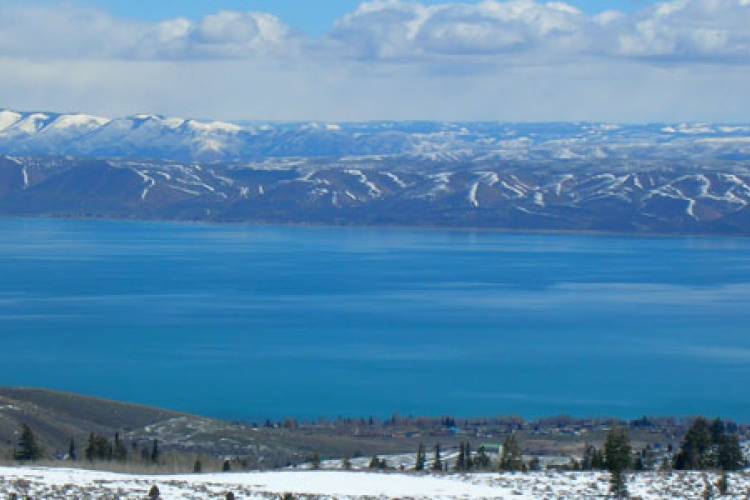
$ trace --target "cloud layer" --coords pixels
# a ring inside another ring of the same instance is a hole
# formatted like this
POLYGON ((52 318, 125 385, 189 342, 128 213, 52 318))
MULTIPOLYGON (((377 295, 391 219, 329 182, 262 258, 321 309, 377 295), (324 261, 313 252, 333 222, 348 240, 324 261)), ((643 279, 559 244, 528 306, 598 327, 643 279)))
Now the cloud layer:
POLYGON ((607 118, 633 119, 628 112, 642 110, 643 119, 659 118, 654 111, 676 115, 679 97, 688 117, 737 119, 749 110, 745 99, 731 110, 727 98, 740 99, 739 86, 750 70, 750 0, 673 0, 629 14, 613 11, 591 16, 565 3, 517 0, 429 5, 401 0, 368 1, 336 22, 325 36, 314 38, 303 35, 269 13, 222 11, 197 20, 178 18, 154 23, 121 19, 94 9, 12 1, 0 3, 0 69, 6 77, 0 84, 1 94, 25 105, 35 96, 44 96, 36 107, 48 105, 50 88, 55 85, 60 100, 56 107, 80 106, 97 111, 120 112, 126 109, 104 109, 102 96, 110 96, 129 109, 158 105, 158 111, 179 111, 203 89, 222 93, 206 99, 222 117, 239 114, 228 102, 252 104, 246 117, 266 107, 250 101, 248 93, 262 94, 276 101, 272 110, 289 101, 298 107, 262 118, 307 118, 346 103, 347 109, 336 116, 361 119, 403 117, 405 101, 412 103, 412 118, 495 119, 524 118, 517 112, 493 115, 481 103, 504 96, 504 100, 528 100, 528 119, 607 118), (456 101, 436 114, 428 99, 450 97, 456 101), (627 96, 632 103, 601 110, 613 98, 620 101, 627 96), (578 99, 578 115, 565 99, 578 99), (701 95, 713 86, 724 95, 701 95), (122 96, 124 80, 130 83, 130 96, 122 96), (545 106, 549 115, 535 111, 534 106, 545 106), (716 75, 716 65, 724 67, 721 79, 716 75), (161 81, 142 81, 147 76, 161 81))

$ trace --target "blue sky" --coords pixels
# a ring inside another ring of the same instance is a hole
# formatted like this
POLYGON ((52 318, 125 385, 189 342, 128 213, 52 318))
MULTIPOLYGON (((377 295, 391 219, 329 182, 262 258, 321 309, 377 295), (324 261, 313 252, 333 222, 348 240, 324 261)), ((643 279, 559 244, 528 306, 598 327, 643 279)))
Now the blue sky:
MULTIPOLYGON (((107 11, 117 16, 154 21, 182 16, 192 19, 197 19, 220 10, 261 11, 274 14, 296 29, 315 36, 319 36, 327 32, 338 18, 355 9, 362 0, 137 0, 80 0, 77 4, 93 6, 107 11)), ((572 0, 568 3, 590 13, 597 13, 607 10, 614 9, 628 12, 654 2, 651 0, 572 0)), ((451 3, 439 0, 421 0, 422 4, 429 5, 451 3)), ((476 0, 465 3, 478 3, 476 0)))
POLYGON ((674 121, 746 122, 750 116, 750 0, 455 0, 449 3, 423 0, 0 0, 0 106, 24 110, 79 111, 110 116, 143 112, 233 120, 463 120, 546 121, 581 120, 625 122, 674 121))

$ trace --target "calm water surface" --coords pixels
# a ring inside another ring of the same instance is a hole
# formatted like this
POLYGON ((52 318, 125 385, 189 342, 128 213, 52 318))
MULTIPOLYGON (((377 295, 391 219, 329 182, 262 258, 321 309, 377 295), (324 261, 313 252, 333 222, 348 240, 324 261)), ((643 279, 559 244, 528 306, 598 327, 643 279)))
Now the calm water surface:
POLYGON ((480 415, 517 414, 529 417, 561 414, 626 416, 705 413, 750 421, 750 240, 730 238, 640 238, 609 236, 531 235, 397 229, 216 226, 92 221, 0 220, 0 385, 43 386, 238 420, 293 416, 424 414, 480 415))

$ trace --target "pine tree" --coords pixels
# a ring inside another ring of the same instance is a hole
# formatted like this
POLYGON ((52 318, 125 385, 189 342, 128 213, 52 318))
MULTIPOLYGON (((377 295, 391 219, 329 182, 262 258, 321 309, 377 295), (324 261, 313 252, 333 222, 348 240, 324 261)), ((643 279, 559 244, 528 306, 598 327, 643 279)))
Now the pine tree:
POLYGON ((342 461, 342 468, 345 470, 351 470, 352 466, 350 459, 347 457, 345 457, 342 461))
POLYGON ((592 465, 592 470, 603 470, 605 467, 603 453, 601 450, 594 448, 591 465, 592 465))
POLYGON ((94 443, 95 437, 94 433, 90 433, 87 445, 85 449, 85 454, 86 460, 90 461, 90 462, 94 460, 95 456, 95 447, 94 443))
POLYGON ((627 485, 625 479, 625 471, 615 471, 611 472, 610 487, 610 491, 615 498, 627 498, 628 494, 627 485))
POLYGON ((115 433, 114 445, 113 450, 113 458, 118 461, 123 462, 127 459, 127 448, 124 443, 120 438, 119 433, 115 433))
POLYGON ((466 469, 465 454, 465 447, 464 442, 460 442, 459 446, 459 450, 455 465, 455 471, 462 471, 466 469))
POLYGON ((467 441, 465 445, 465 466, 466 470, 472 470, 474 467, 474 461, 472 457, 471 447, 470 442, 467 441))
POLYGON ((88 461, 101 460, 112 460, 114 454, 112 445, 106 437, 91 433, 88 440, 87 446, 85 450, 85 456, 88 461))
POLYGON ((20 438, 19 436, 18 447, 15 452, 15 459, 21 461, 35 461, 42 457, 42 451, 36 440, 36 438, 30 427, 26 424, 22 424, 20 438))
POLYGON ((153 441, 152 448, 150 456, 150 459, 152 463, 157 464, 159 461, 160 455, 160 451, 158 445, 158 440, 154 439, 153 441))
POLYGON ((148 494, 148 498, 154 500, 160 498, 160 493, 159 488, 155 485, 153 485, 149 491, 148 494))
POLYGON ((415 470, 420 471, 424 470, 426 458, 425 453, 425 447, 421 442, 418 447, 415 464, 415 470))
POLYGON ((529 470, 534 471, 541 471, 541 462, 539 458, 535 456, 530 460, 529 465, 529 470))
POLYGON ((509 471, 521 471, 525 468, 521 448, 517 440, 515 433, 511 433, 505 440, 500 461, 500 470, 509 471))
POLYGON ((604 451, 605 465, 611 474, 610 485, 610 491, 615 497, 622 498, 627 496, 627 488, 625 478, 625 471, 630 468, 632 457, 632 450, 626 429, 618 428, 610 430, 607 436, 604 447, 604 451))
POLYGON ((436 443, 434 450, 434 456, 432 468, 433 471, 442 471, 443 467, 442 464, 440 444, 436 443))
POLYGON ((374 455, 371 460, 369 466, 370 469, 379 469, 380 467, 380 460, 378 456, 374 455))
POLYGON ((726 425, 721 419, 717 418, 712 421, 710 428, 712 439, 713 442, 718 444, 724 435, 726 431, 726 425))
POLYGON ((73 438, 71 438, 69 442, 68 453, 68 459, 72 461, 76 461, 77 459, 77 451, 75 442, 73 438))
POLYGON ((473 462, 476 467, 480 469, 485 469, 489 468, 490 464, 490 459, 485 450, 484 446, 480 446, 479 451, 478 449, 477 455, 473 462))
POLYGON ((596 454, 596 449, 593 445, 587 444, 585 446, 583 455, 581 463, 581 469, 586 471, 593 470, 594 455, 596 454))
POLYGON ((674 468, 678 470, 701 470, 712 466, 711 453, 713 442, 713 435, 708 423, 705 418, 701 417, 695 419, 685 436, 680 450, 675 458, 674 464, 674 468))
POLYGON ((320 456, 318 453, 314 453, 311 459, 311 468, 315 470, 319 469, 321 461, 320 456))
POLYGON ((195 464, 194 462, 193 472, 196 473, 201 473, 202 471, 202 463, 200 459, 196 459, 195 464))
POLYGON ((717 460, 717 464, 723 471, 734 471, 742 469, 746 466, 746 461, 742 452, 737 435, 734 434, 730 435, 724 435, 720 437, 720 441, 718 445, 717 460))
POLYGON ((224 460, 222 467, 222 472, 230 472, 231 470, 231 464, 229 460, 224 460))
POLYGON ((631 456, 632 450, 629 438, 626 430, 622 428, 616 428, 609 431, 604 446, 604 459, 606 468, 611 472, 619 471, 621 472, 630 468, 632 459, 631 456))

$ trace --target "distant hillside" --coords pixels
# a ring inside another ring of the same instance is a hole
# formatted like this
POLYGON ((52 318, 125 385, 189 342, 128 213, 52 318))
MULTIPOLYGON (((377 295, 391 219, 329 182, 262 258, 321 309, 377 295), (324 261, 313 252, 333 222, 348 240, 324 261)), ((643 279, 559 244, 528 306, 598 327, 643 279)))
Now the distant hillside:
POLYGON ((148 445, 156 438, 162 450, 193 455, 198 454, 219 457, 239 457, 245 460, 248 466, 256 468, 277 467, 306 461, 315 453, 325 456, 350 456, 360 453, 367 454, 410 450, 414 445, 373 438, 362 439, 330 433, 310 432, 293 428, 259 428, 164 410, 65 393, 38 389, 0 388, 0 457, 6 459, 17 442, 21 425, 28 424, 43 445, 46 457, 61 457, 67 452, 69 440, 74 437, 81 453, 91 432, 112 438, 117 431, 128 444, 148 445))
POLYGON ((73 394, 34 389, 0 388, 0 442, 5 447, 12 447, 16 442, 20 425, 24 423, 32 427, 47 448, 65 450, 71 437, 82 439, 91 432, 112 436, 114 432, 135 431, 146 426, 182 416, 179 413, 81 396, 73 394))
POLYGON ((0 216, 95 217, 192 221, 364 225, 436 226, 524 230, 607 231, 642 233, 691 233, 750 234, 750 168, 746 162, 709 160, 672 161, 512 160, 493 159, 420 161, 406 158, 279 159, 248 165, 216 163, 186 164, 164 161, 89 160, 69 158, 0 157, 0 216))
POLYGON ((393 122, 324 124, 318 123, 225 123, 142 115, 114 119, 75 114, 35 113, 0 110, 0 216, 96 217, 233 222, 471 227, 519 230, 614 231, 621 232, 750 234, 750 125, 707 124, 497 123, 393 122))

